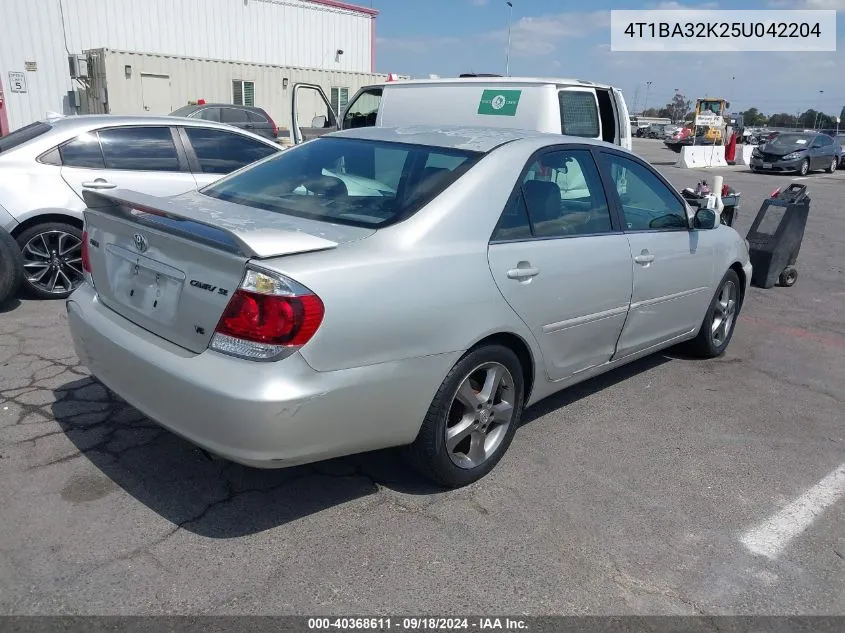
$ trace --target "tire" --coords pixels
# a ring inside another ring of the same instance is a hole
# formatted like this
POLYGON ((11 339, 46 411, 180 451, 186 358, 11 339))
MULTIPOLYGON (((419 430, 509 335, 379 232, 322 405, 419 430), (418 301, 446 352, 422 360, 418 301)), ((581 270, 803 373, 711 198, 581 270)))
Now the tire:
POLYGON ((3 229, 0 229, 0 305, 3 305, 7 300, 15 295, 20 285, 23 275, 23 260, 19 246, 11 235, 3 229))
POLYGON ((785 287, 790 287, 794 286, 796 282, 798 277, 798 273, 797 269, 792 266, 787 266, 781 273, 778 281, 780 286, 785 287))
POLYGON ((837 157, 833 157, 833 158, 830 165, 826 170, 827 173, 832 174, 837 170, 838 166, 838 159, 837 157))
POLYGON ((809 173, 810 169, 810 163, 809 159, 805 159, 801 164, 797 172, 800 176, 805 176, 809 173))
POLYGON ((24 273, 22 286, 31 295, 40 299, 64 299, 84 281, 81 265, 81 246, 82 230, 71 224, 60 222, 49 222, 30 227, 17 236, 17 242, 24 258, 24 273), (69 249, 63 254, 59 251, 69 249))
POLYGON ((475 482, 489 473, 503 456, 510 444, 521 419, 524 402, 524 382, 521 363, 513 351, 501 345, 487 345, 470 351, 462 357, 445 378, 434 398, 415 441, 405 448, 405 456, 410 465, 419 473, 436 483, 449 488, 457 488, 475 482), (498 371, 502 377, 490 398, 483 401, 483 381, 496 382, 490 378, 498 371), (507 423, 498 422, 496 415, 507 415, 507 405, 512 406, 507 423), (451 431, 456 438, 452 447, 448 446, 446 434, 451 431))
POLYGON ((738 274, 730 268, 721 281, 709 305, 698 334, 688 345, 689 351, 694 355, 701 358, 714 358, 722 355, 731 341, 741 306, 741 288, 738 274), (726 306, 723 298, 732 284, 733 289, 732 302, 726 306), (720 335, 716 337, 716 329, 720 329, 720 335))

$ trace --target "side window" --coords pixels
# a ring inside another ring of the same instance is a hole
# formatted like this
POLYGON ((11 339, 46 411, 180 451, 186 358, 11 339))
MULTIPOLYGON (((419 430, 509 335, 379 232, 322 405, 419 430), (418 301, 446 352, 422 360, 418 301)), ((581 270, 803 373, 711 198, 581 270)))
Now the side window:
POLYGON ((616 154, 602 153, 602 159, 608 168, 623 210, 625 229, 633 231, 664 229, 688 229, 687 216, 684 206, 669 188, 650 169, 635 161, 616 154))
POLYGON ((227 174, 277 152, 273 148, 254 140, 232 132, 198 127, 186 127, 185 130, 199 162, 202 173, 227 174))
POLYGON ((818 137, 820 145, 823 147, 827 147, 833 145, 833 138, 827 135, 823 134, 818 137))
POLYGON ((99 131, 99 137, 106 169, 142 171, 161 171, 178 172, 180 168, 177 151, 169 127, 144 127, 111 128, 99 131))
POLYGON ((375 126, 378 112, 382 95, 382 88, 374 88, 362 93, 361 93, 349 108, 344 117, 343 124, 344 129, 375 126))
POLYGON ((246 114, 249 122, 260 125, 269 125, 269 121, 261 113, 254 111, 247 111, 246 114))
POLYGON ((216 108, 204 108, 200 110, 193 116, 190 118, 195 118, 203 120, 219 122, 220 120, 220 108, 216 108))
POLYGON ((563 90, 559 93, 559 99, 562 134, 575 136, 595 138, 599 136, 599 116, 594 93, 590 91, 573 91, 563 90))
POLYGON ((224 123, 236 125, 242 125, 248 123, 247 111, 237 108, 231 108, 227 107, 225 108, 221 108, 221 121, 224 123))
POLYGON ((86 132, 59 147, 59 153, 61 157, 61 162, 64 166, 73 167, 101 169, 105 168, 103 155, 98 137, 96 132, 86 132))
POLYGON ((517 190, 506 207, 492 236, 492 241, 526 240, 532 238, 532 233, 527 210, 521 190, 517 190))
POLYGON ((567 150, 545 154, 530 167, 522 185, 522 191, 535 237, 561 237, 602 233, 612 231, 610 213, 597 168, 590 152, 586 150, 567 150))

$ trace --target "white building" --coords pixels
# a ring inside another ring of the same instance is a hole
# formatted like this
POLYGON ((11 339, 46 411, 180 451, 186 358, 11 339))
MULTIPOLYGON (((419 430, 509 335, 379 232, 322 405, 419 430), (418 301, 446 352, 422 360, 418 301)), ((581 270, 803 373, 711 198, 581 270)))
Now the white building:
POLYGON ((290 125, 290 88, 297 82, 320 84, 336 105, 341 106, 361 86, 386 80, 386 75, 374 75, 376 10, 331 0, 2 0, 0 39, 0 132, 7 133, 53 112, 67 114, 93 112, 165 114, 192 101, 239 103, 264 107, 282 128, 290 125))

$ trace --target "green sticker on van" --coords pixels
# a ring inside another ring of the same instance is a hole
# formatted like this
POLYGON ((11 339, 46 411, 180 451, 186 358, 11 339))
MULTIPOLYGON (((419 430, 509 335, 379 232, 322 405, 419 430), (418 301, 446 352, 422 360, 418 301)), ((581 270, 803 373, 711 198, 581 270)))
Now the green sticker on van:
POLYGON ((482 94, 478 109, 478 115, 515 116, 520 98, 521 94, 521 90, 495 90, 485 89, 482 94))

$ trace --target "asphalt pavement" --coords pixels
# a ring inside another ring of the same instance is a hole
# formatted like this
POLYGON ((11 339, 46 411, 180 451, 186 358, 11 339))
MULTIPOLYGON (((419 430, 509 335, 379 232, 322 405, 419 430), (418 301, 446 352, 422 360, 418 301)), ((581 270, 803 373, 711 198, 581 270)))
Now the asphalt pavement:
MULTIPOLYGON (((386 451, 285 470, 261 471, 209 459, 191 445, 154 424, 92 380, 73 354, 63 303, 20 300, 0 311, 0 613, 11 614, 616 614, 845 614, 845 276, 845 171, 806 178, 813 205, 798 263, 799 279, 793 288, 752 289, 726 356, 698 362, 670 350, 568 390, 531 408, 507 455, 488 477, 460 491, 438 490, 408 472, 393 451, 386 451)), ((739 167, 718 170, 743 195, 737 229, 744 234, 765 196, 796 177, 760 175, 739 167)), ((717 172, 673 168, 675 156, 657 141, 635 141, 635 150, 651 161, 679 188, 717 172)))

